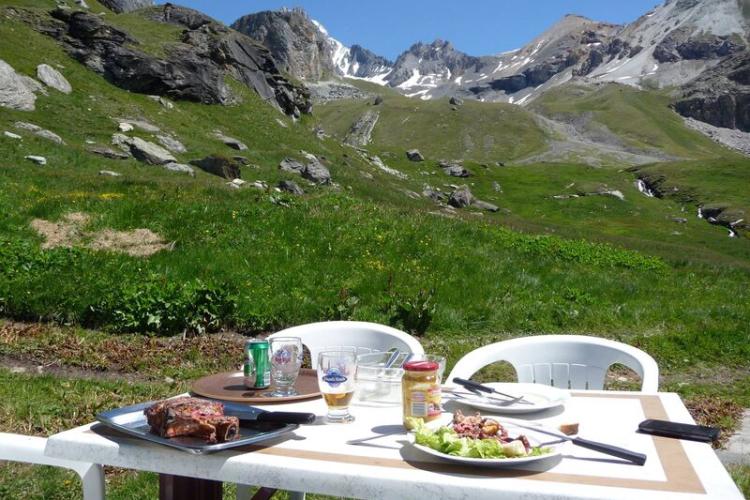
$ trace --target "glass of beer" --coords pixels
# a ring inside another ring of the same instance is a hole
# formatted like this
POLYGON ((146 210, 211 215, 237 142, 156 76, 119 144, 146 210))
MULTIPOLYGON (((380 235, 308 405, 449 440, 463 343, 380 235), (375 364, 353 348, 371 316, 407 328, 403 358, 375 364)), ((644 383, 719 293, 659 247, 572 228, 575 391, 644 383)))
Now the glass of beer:
POLYGON ((356 351, 350 350, 329 350, 320 352, 318 358, 317 373, 320 390, 328 407, 328 421, 334 423, 345 423, 354 421, 354 417, 349 413, 349 405, 353 397, 355 388, 356 356, 356 351))

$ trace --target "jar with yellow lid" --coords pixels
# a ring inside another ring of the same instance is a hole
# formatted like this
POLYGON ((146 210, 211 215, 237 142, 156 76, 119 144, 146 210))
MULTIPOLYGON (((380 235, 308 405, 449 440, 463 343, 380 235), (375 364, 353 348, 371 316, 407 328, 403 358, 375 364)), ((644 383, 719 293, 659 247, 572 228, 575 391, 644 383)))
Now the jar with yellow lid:
POLYGON ((404 372, 402 380, 403 406, 403 419, 404 425, 408 430, 413 427, 415 419, 422 419, 425 423, 437 419, 441 414, 441 389, 438 374, 439 363, 432 361, 426 360, 410 361, 403 366, 404 372))

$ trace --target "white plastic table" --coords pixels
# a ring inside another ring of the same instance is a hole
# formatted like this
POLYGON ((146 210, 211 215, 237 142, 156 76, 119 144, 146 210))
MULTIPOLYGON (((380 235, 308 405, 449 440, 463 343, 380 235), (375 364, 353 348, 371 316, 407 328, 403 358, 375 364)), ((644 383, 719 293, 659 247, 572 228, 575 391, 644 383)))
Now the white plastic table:
MULTIPOLYGON (((566 443, 561 459, 550 459, 530 469, 497 469, 461 466, 433 457, 411 447, 401 425, 401 408, 351 407, 357 421, 351 424, 324 424, 322 417, 327 409, 321 399, 286 405, 265 406, 269 409, 313 412, 321 416, 319 423, 301 427, 284 439, 209 455, 197 456, 122 435, 98 424, 91 424, 57 434, 49 438, 45 452, 50 457, 86 461, 119 467, 202 479, 358 498, 439 499, 457 498, 474 500, 503 498, 566 499, 743 499, 742 495, 708 444, 643 435, 636 432, 638 423, 648 417, 694 423, 677 393, 646 394, 629 392, 588 391, 573 392, 565 407, 526 417, 554 425, 572 418, 580 423, 580 436, 648 454, 645 466, 637 466, 566 443), (356 445, 346 442, 373 437, 356 445)), ((448 402, 445 408, 452 410, 455 404, 448 402)))

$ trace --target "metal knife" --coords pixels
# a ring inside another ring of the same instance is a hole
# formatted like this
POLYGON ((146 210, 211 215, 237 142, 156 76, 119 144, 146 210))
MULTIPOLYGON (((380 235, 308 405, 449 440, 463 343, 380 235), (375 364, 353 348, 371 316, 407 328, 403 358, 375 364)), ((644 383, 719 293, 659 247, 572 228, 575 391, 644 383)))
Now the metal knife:
POLYGON ((647 459, 647 455, 604 443, 593 441, 578 437, 572 437, 565 434, 538 426, 521 423, 518 420, 504 419, 502 420, 512 425, 555 437, 559 439, 569 441, 575 445, 626 460, 637 465, 644 465, 647 459))

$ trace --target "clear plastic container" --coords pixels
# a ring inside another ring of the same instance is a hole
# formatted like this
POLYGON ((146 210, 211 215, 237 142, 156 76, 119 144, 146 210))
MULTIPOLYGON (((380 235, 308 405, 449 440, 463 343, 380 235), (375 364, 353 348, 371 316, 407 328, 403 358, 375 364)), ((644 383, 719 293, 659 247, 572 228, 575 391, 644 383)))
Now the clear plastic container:
POLYGON ((400 406, 402 401, 402 393, 401 382, 404 370, 399 367, 386 368, 386 363, 392 357, 390 352, 378 352, 376 353, 364 354, 357 356, 357 368, 355 377, 356 385, 355 400, 358 405, 373 406, 400 406))

